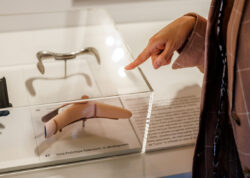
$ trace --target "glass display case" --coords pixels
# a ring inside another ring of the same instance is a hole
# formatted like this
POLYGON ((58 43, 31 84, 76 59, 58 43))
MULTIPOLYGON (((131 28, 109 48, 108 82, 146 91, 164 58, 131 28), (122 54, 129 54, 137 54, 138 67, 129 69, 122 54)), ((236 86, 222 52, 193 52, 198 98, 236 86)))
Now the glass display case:
POLYGON ((0 15, 0 93, 0 144, 0 173, 68 163, 78 161, 86 161, 92 159, 100 159, 105 157, 135 153, 143 153, 145 149, 153 96, 153 91, 140 68, 130 71, 125 71, 124 66, 133 60, 132 56, 117 30, 112 20, 103 9, 82 9, 80 10, 32 14, 0 15), (137 108, 138 104, 142 107, 139 114, 137 108))

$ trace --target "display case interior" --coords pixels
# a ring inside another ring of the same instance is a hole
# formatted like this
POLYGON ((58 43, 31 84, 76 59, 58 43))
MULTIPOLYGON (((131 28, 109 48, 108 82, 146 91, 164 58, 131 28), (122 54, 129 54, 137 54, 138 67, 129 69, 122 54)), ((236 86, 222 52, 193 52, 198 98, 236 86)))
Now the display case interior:
POLYGON ((113 22, 104 10, 98 9, 84 9, 72 11, 32 14, 0 15, 0 51, 0 109, 0 173, 38 167, 49 166, 77 161, 84 161, 118 155, 144 152, 145 148, 151 108, 153 92, 147 80, 139 68, 131 71, 125 71, 124 66, 133 60, 132 56, 117 30, 113 22), (145 112, 137 113, 138 102, 145 112))

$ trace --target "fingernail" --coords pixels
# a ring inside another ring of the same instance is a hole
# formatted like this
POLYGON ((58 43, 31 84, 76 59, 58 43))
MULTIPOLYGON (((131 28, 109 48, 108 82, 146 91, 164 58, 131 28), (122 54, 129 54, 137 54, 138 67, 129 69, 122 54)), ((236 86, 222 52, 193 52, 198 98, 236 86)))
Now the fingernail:
POLYGON ((159 62, 161 61, 156 61, 155 66, 157 68, 159 68, 161 63, 159 62))

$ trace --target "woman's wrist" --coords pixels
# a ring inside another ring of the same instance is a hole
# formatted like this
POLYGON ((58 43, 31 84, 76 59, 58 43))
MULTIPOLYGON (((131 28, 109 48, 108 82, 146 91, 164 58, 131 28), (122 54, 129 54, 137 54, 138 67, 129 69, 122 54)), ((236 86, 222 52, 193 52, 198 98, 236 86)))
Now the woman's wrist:
POLYGON ((192 16, 183 16, 181 17, 183 21, 183 22, 185 25, 185 26, 189 32, 190 34, 193 30, 196 22, 196 18, 192 16))
POLYGON ((185 36, 186 36, 182 44, 177 50, 178 53, 181 53, 182 50, 188 41, 193 30, 196 22, 196 18, 192 16, 183 16, 179 18, 181 25, 182 30, 184 30, 186 34, 185 36))

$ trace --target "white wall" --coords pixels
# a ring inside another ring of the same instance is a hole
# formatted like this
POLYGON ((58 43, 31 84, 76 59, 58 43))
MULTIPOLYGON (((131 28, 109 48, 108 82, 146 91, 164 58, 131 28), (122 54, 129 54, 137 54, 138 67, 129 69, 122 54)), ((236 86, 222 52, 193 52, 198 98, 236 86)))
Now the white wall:
POLYGON ((101 7, 106 9, 112 16, 116 23, 123 23, 143 21, 166 20, 170 20, 191 11, 196 12, 204 16, 207 16, 210 2, 210 0, 0 0, 0 15, 7 14, 12 14, 29 13, 38 12, 59 11, 75 9, 90 7, 101 7))

